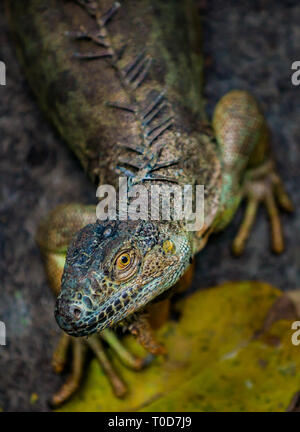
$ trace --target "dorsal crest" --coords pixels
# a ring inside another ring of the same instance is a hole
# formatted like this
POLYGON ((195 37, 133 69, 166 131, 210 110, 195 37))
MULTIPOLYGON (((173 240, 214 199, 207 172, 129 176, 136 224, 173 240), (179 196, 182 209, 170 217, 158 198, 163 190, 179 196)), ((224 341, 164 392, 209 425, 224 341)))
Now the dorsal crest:
POLYGON ((126 175, 131 183, 137 183, 152 180, 166 181, 178 183, 176 178, 167 177, 156 172, 162 168, 166 168, 178 164, 178 159, 160 161, 163 148, 163 135, 174 125, 174 115, 167 100, 165 91, 161 92, 153 90, 149 92, 144 101, 138 102, 136 96, 136 91, 146 80, 153 63, 152 57, 143 50, 125 65, 121 67, 120 63, 127 48, 126 44, 118 48, 113 47, 108 32, 107 26, 121 7, 121 3, 115 2, 106 12, 101 13, 97 2, 86 0, 76 0, 97 23, 97 29, 91 32, 82 29, 68 34, 78 40, 89 40, 94 46, 95 51, 74 54, 75 58, 86 61, 101 60, 107 61, 115 71, 126 93, 130 97, 128 105, 122 101, 106 101, 107 108, 130 112, 138 124, 140 132, 137 144, 119 144, 128 150, 128 157, 119 157, 116 166, 116 171, 120 174, 126 175), (158 144, 154 151, 152 147, 154 142, 158 144))

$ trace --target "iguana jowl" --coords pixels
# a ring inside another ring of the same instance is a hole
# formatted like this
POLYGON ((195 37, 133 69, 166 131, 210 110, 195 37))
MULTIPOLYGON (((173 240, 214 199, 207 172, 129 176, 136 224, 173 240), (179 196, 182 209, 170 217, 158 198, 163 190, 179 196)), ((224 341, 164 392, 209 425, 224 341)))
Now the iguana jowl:
MULTIPOLYGON (((259 202, 265 202, 270 218, 273 250, 280 253, 283 248, 282 232, 275 197, 284 209, 291 211, 292 207, 269 153, 269 130, 254 98, 246 92, 236 90, 225 95, 218 103, 210 127, 206 119, 202 94, 202 60, 198 21, 193 1, 129 0, 112 4, 108 0, 88 1, 30 0, 26 2, 8 2, 8 8, 21 60, 40 103, 61 134, 76 154, 95 184, 117 184, 119 175, 128 177, 128 185, 143 184, 150 190, 152 184, 205 185, 205 223, 200 231, 189 231, 184 221, 95 221, 95 207, 72 204, 59 207, 42 223, 38 233, 38 241, 45 256, 46 268, 52 287, 58 294, 63 265, 66 258, 56 309, 57 323, 71 336, 82 336, 101 331, 103 336, 130 365, 138 369, 144 363, 133 358, 121 348, 115 336, 106 329, 142 310, 152 301, 175 284, 188 268, 194 255, 203 248, 211 234, 226 227, 231 220, 243 197, 248 199, 245 217, 233 245, 235 253, 241 253, 254 221, 259 202)), ((83 345, 77 340, 72 343, 76 360, 71 378, 54 399, 55 404, 61 402, 71 395, 80 380, 83 357, 83 345)), ((86 342, 93 349, 110 377, 117 394, 124 394, 124 387, 110 366, 98 338, 93 337, 86 342)), ((139 324, 128 326, 152 352, 159 353, 161 349, 148 334, 146 321, 142 319, 139 324)), ((56 368, 60 369, 69 338, 64 336, 55 357, 56 368)))

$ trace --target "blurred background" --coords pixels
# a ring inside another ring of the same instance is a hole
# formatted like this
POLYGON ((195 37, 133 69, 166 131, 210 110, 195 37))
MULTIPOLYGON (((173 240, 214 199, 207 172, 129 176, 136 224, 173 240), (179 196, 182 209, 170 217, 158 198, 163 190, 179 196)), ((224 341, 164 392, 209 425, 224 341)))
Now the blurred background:
MULTIPOLYGON (((37 106, 16 59, 14 47, 10 38, 2 4, 0 8, 0 59, 7 65, 7 85, 0 88, 0 320, 5 322, 7 331, 7 347, 0 346, 0 411, 49 411, 48 400, 64 379, 53 374, 50 363, 52 354, 59 332, 53 316, 54 300, 46 282, 41 259, 34 237, 38 221, 57 204, 70 201, 95 203, 95 190, 85 176, 79 164, 47 122, 37 106)), ((258 280, 265 281, 283 290, 300 288, 300 215, 299 167, 300 163, 300 87, 291 85, 292 62, 300 59, 300 3, 296 0, 197 0, 197 7, 203 19, 203 37, 206 60, 205 73, 205 93, 209 115, 219 98, 232 88, 250 90, 259 100, 273 132, 273 146, 279 170, 297 209, 292 216, 282 214, 286 250, 280 257, 270 253, 268 224, 264 209, 261 210, 245 252, 241 258, 233 258, 229 248, 242 216, 243 207, 238 213, 232 225, 223 233, 212 238, 208 245, 197 257, 195 278, 191 290, 207 288, 225 281, 242 280, 258 280)))

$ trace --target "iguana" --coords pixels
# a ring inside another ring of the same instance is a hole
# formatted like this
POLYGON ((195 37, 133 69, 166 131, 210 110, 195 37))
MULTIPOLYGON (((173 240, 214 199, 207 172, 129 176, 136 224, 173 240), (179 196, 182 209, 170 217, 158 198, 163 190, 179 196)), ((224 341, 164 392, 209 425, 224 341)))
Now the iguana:
POLYGON ((202 91, 203 59, 201 49, 200 25, 194 1, 158 0, 127 0, 113 3, 109 0, 89 1, 32 0, 17 2, 7 0, 7 9, 20 60, 41 106, 78 158, 95 185, 111 184, 117 187, 119 176, 126 177, 129 190, 140 183, 150 191, 153 185, 204 185, 204 222, 199 230, 190 231, 185 220, 120 219, 103 221, 96 220, 95 206, 85 206, 75 203, 59 206, 40 224, 37 239, 44 256, 46 270, 51 286, 58 295, 55 314, 59 326, 65 331, 54 355, 54 365, 57 372, 63 368, 68 346, 72 343, 74 356, 72 372, 68 380, 53 398, 53 403, 58 404, 70 397, 79 385, 86 345, 91 347, 107 374, 117 395, 123 396, 127 389, 110 364, 98 335, 87 338, 72 338, 98 333, 130 367, 138 369, 145 365, 145 360, 136 358, 126 351, 110 328, 122 324, 138 337, 141 343, 153 354, 163 353, 163 349, 153 336, 144 312, 148 306, 165 295, 189 271, 194 255, 203 249, 210 235, 225 228, 232 219, 242 199, 248 200, 245 215, 233 245, 235 254, 242 254, 260 203, 265 203, 270 220, 273 251, 280 253, 284 247, 281 225, 276 200, 285 211, 292 211, 292 202, 285 191, 269 149, 270 133, 256 100, 246 91, 234 90, 223 96, 217 105, 211 123, 207 119, 202 91))

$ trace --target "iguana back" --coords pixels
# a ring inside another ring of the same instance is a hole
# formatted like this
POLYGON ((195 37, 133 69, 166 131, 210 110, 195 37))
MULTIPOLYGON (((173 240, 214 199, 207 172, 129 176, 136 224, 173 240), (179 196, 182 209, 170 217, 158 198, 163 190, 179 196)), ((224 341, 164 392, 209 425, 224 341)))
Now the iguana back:
MULTIPOLYGON (((194 175, 199 169, 200 142, 197 143, 195 167, 190 153, 194 151, 186 142, 199 129, 204 118, 203 101, 201 97, 202 77, 202 63, 200 35, 200 27, 192 1, 130 0, 112 4, 111 0, 102 0, 98 2, 80 2, 52 0, 31 0, 24 2, 8 2, 12 28, 16 37, 19 55, 24 66, 30 83, 42 107, 79 159, 95 183, 114 183, 119 173, 135 172, 161 150, 162 143, 166 150, 160 157, 163 161, 167 159, 180 159, 181 166, 189 160, 188 172, 194 175)), ((207 144, 201 149, 207 154, 207 144)))

